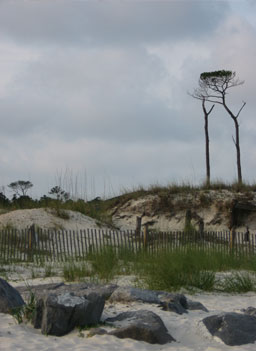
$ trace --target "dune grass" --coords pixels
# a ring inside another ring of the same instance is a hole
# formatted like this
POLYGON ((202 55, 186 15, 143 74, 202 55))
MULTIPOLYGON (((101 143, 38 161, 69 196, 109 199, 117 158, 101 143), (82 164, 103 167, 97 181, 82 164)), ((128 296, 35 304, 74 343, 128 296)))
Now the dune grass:
POLYGON ((119 252, 110 247, 106 247, 105 249, 88 255, 86 262, 69 263, 65 264, 63 271, 63 277, 68 280, 81 280, 86 277, 92 280, 106 283, 119 275, 133 275, 137 276, 138 286, 154 290, 177 291, 184 288, 191 292, 195 291, 199 289, 205 291, 239 292, 256 291, 256 281, 255 277, 256 267, 256 258, 253 256, 242 256, 217 252, 213 250, 211 252, 200 249, 189 248, 185 250, 176 249, 171 252, 163 251, 157 255, 153 255, 143 251, 134 254, 125 249, 119 252), (233 273, 225 275, 220 281, 216 274, 218 272, 231 272, 233 273))
MULTIPOLYGON (((171 252, 164 252, 155 257, 144 255, 138 260, 135 266, 137 273, 149 289, 165 290, 170 291, 185 288, 189 290, 198 289, 209 291, 215 290, 217 284, 216 273, 235 270, 239 271, 246 269, 252 272, 256 272, 256 260, 254 256, 248 257, 217 252, 213 250, 207 252, 202 249, 196 249, 190 248, 184 252, 178 249, 171 252)), ((225 292, 244 292, 256 289, 256 285, 252 275, 248 273, 247 276, 238 273, 233 276, 231 280, 225 279, 219 289, 225 292)))

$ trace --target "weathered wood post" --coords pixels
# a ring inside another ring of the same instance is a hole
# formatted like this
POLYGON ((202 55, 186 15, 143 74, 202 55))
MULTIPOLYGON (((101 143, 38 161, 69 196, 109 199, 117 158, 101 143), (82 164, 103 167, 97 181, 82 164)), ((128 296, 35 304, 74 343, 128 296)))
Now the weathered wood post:
POLYGON ((141 231, 141 227, 142 217, 137 216, 136 219, 136 223, 135 236, 137 239, 140 235, 141 231))
POLYGON ((148 228, 148 224, 145 224, 144 228, 144 232, 143 243, 144 249, 146 249, 148 245, 149 233, 148 228))
POLYGON ((244 235, 244 241, 249 242, 250 242, 250 235, 249 228, 250 227, 246 226, 246 231, 244 235))
POLYGON ((202 239, 203 239, 204 235, 204 223, 203 219, 200 219, 199 224, 199 238, 202 239))
POLYGON ((234 247, 235 243, 236 235, 235 226, 231 228, 230 235, 230 250, 233 252, 234 247))
POLYGON ((33 260, 33 249, 35 241, 35 226, 33 223, 32 226, 29 228, 28 233, 28 237, 29 243, 28 241, 29 246, 28 244, 29 254, 29 260, 33 260))

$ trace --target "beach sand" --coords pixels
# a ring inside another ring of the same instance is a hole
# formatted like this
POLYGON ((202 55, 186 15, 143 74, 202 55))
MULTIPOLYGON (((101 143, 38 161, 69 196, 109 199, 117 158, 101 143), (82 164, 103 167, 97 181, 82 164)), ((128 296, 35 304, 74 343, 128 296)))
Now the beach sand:
MULTIPOLYGON (((67 335, 60 337, 42 335, 40 330, 36 330, 29 324, 18 324, 14 318, 10 315, 0 313, 0 351, 12 351, 16 350, 25 351, 29 350, 44 351, 49 350, 80 351, 116 351, 132 351, 154 350, 175 351, 190 351, 194 350, 203 351, 223 351, 227 350, 238 351, 244 350, 255 351, 255 344, 233 347, 225 345, 220 339, 212 337, 200 321, 207 316, 223 312, 239 312, 242 308, 246 308, 250 306, 256 307, 256 293, 251 293, 232 295, 228 294, 200 293, 191 296, 186 294, 187 298, 192 300, 201 302, 209 311, 208 313, 201 311, 191 311, 187 314, 179 315, 175 313, 162 311, 157 305, 138 303, 120 304, 122 303, 111 304, 107 302, 102 317, 102 321, 123 311, 143 309, 147 309, 156 313, 161 317, 169 332, 177 341, 164 345, 153 345, 143 342, 127 339, 119 339, 113 336, 106 335, 100 336, 87 337, 89 331, 84 331, 80 332, 76 329, 67 335)), ((9 282, 14 286, 22 285, 26 284, 33 285, 60 281, 62 279, 57 278, 38 278, 33 280, 9 282)), ((110 328, 103 326, 106 329, 110 328)))

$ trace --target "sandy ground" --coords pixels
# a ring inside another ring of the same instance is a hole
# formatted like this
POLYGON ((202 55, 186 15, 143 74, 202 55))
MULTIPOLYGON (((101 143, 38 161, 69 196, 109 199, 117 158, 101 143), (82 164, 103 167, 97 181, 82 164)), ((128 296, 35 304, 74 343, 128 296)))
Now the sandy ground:
MULTIPOLYGON (((251 351, 255 350, 255 344, 233 347, 223 344, 220 339, 212 337, 200 321, 206 316, 222 312, 239 312, 242 308, 246 308, 252 306, 256 307, 256 293, 249 293, 236 295, 222 294, 212 294, 201 293, 191 296, 186 294, 187 297, 195 301, 199 301, 205 305, 209 311, 208 313, 201 311, 189 311, 189 314, 178 315, 174 313, 162 311, 159 307, 155 305, 139 303, 123 304, 108 304, 107 302, 102 316, 102 320, 115 315, 120 312, 129 310, 148 309, 158 314, 162 319, 170 333, 177 341, 164 345, 154 345, 129 339, 119 339, 113 336, 104 335, 100 336, 87 337, 89 331, 84 331, 80 334, 78 329, 63 337, 47 336, 42 335, 40 331, 35 329, 29 324, 18 324, 13 317, 7 314, 0 314, 0 350, 7 351, 20 350, 24 351, 29 350, 35 350, 39 351, 54 350, 92 351, 96 350, 113 351, 117 350, 128 351, 158 350, 173 351, 190 351, 194 350, 221 351, 229 350, 236 351, 246 350, 251 351)), ((26 284, 32 285, 35 284, 61 281, 61 277, 53 278, 38 278, 33 280, 29 279, 17 280, 9 282, 14 286, 26 284)), ((120 282, 121 285, 132 283, 124 276, 120 282)))

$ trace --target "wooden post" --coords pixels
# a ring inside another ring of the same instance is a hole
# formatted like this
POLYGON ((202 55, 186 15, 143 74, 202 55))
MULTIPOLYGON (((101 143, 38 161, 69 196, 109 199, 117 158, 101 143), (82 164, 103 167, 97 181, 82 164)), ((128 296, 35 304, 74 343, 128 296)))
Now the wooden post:
POLYGON ((246 231, 244 235, 244 241, 249 242, 250 242, 250 235, 249 228, 250 227, 246 226, 246 231))
POLYGON ((203 239, 204 233, 204 223, 203 219, 200 219, 199 224, 199 238, 202 239, 203 239))
POLYGON ((28 231, 28 240, 29 257, 30 260, 33 260, 33 251, 35 240, 35 224, 32 224, 28 231))
POLYGON ((235 227, 232 227, 230 233, 230 249, 233 250, 234 248, 235 241, 236 237, 236 234, 235 227))
POLYGON ((144 235, 143 239, 144 249, 146 249, 148 245, 149 234, 148 230, 148 226, 149 225, 145 224, 144 229, 144 235))
POLYGON ((135 234, 135 238, 139 237, 141 232, 141 227, 142 217, 137 216, 136 219, 136 225, 135 234))

